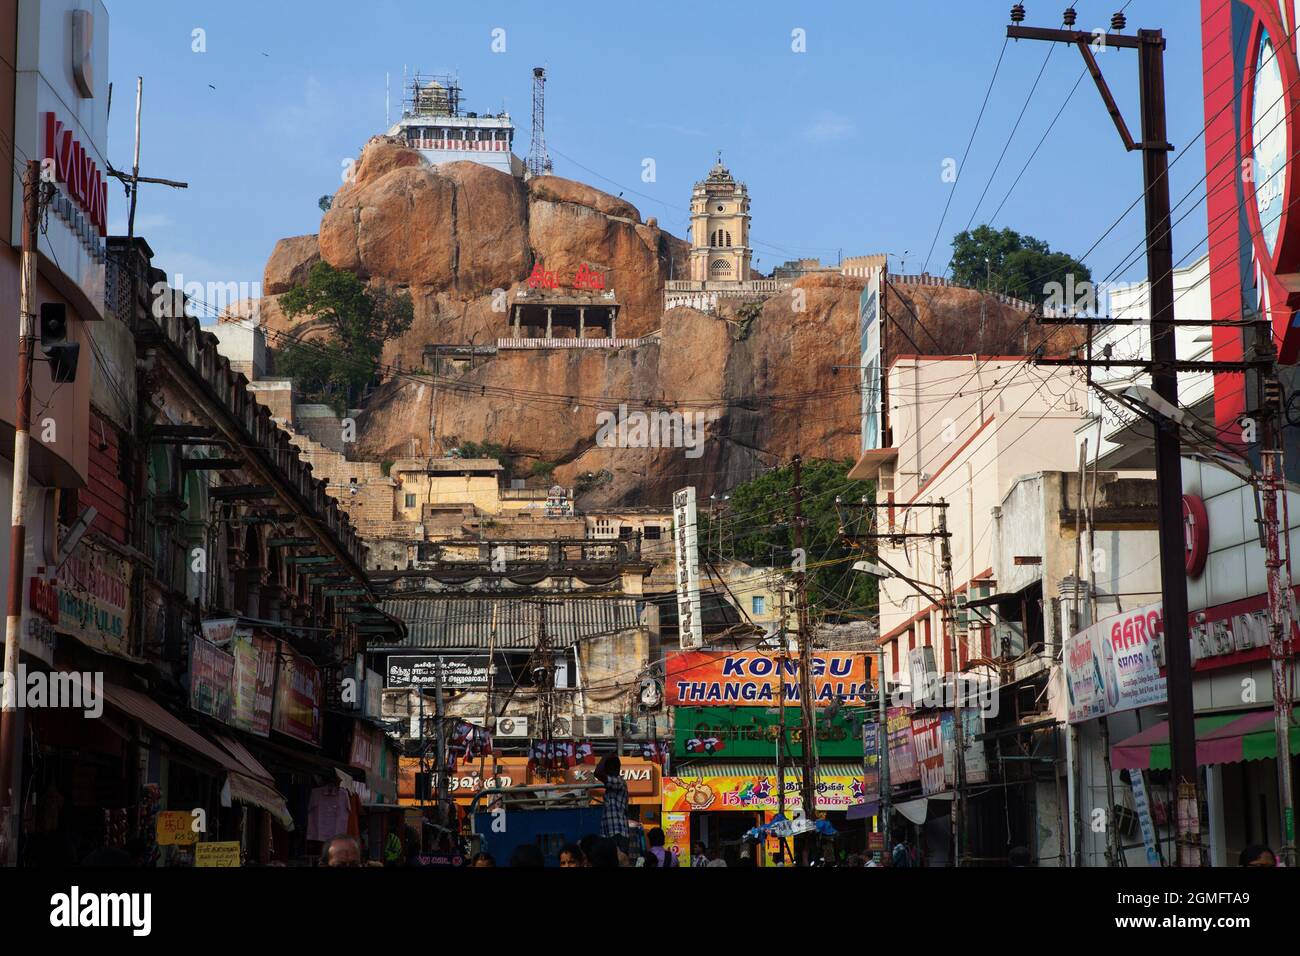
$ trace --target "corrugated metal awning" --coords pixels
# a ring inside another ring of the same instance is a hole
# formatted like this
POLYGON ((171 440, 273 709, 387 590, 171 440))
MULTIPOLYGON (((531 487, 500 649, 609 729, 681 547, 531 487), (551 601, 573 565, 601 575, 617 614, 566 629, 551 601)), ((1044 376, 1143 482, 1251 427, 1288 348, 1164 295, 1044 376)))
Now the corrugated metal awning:
MULTIPOLYGON (((541 606, 521 599, 447 599, 422 597, 393 599, 384 601, 381 609, 406 623, 408 638, 399 648, 486 649, 495 623, 494 647, 498 650, 530 650, 536 646, 541 606)), ((592 599, 574 598, 545 605, 545 628, 553 646, 566 647, 586 638, 639 627, 639 608, 635 599, 592 599)))

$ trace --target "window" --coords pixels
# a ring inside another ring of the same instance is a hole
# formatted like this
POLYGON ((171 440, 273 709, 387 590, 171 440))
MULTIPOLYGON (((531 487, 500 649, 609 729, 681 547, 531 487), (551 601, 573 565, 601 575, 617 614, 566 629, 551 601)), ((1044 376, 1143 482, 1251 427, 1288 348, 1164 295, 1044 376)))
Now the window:
POLYGON ((762 615, 766 613, 765 606, 765 597, 761 596, 755 596, 751 598, 751 613, 754 615, 762 615))
POLYGON ((657 525, 648 525, 644 527, 644 538, 647 540, 658 540, 661 538, 662 530, 661 526, 657 525))
POLYGON ((416 495, 413 493, 409 493, 405 495, 405 506, 407 509, 416 507, 416 495))
POLYGON ((728 248, 732 246, 732 238, 730 232, 726 230, 725 235, 725 244, 728 248))
POLYGON ((629 525, 621 525, 619 529, 619 540, 629 540, 632 538, 634 529, 629 525))
POLYGON ((711 276, 726 276, 731 274, 731 266, 728 261, 719 259, 711 263, 709 271, 711 276))

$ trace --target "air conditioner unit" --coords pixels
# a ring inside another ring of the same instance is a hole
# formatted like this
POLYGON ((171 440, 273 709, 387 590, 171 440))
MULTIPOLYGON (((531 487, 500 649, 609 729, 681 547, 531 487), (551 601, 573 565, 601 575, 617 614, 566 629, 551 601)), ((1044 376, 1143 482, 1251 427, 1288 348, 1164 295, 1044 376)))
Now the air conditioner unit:
POLYGON ((573 735, 571 718, 563 717, 556 717, 552 719, 551 732, 552 738, 567 738, 573 735))
POLYGON ((584 716, 575 719, 577 726, 576 736, 590 738, 602 737, 606 738, 615 736, 616 724, 616 717, 602 715, 600 716, 584 716))
POLYGON ((505 738, 528 736, 528 716, 502 716, 496 718, 495 731, 495 736, 505 738))

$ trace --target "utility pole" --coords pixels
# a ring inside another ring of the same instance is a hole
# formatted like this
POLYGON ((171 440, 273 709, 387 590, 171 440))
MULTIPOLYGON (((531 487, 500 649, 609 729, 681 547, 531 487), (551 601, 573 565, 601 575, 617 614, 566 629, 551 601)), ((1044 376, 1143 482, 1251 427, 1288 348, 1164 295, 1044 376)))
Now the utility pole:
MULTIPOLYGON (((1070 43, 1078 47, 1127 150, 1142 152, 1151 335, 1150 372, 1154 393, 1177 408, 1177 361, 1174 320, 1174 294, 1168 156, 1173 147, 1167 140, 1163 56, 1166 41, 1161 30, 1139 30, 1135 38, 1118 32, 1127 25, 1123 13, 1114 14, 1110 32, 1100 37, 1089 31, 1023 27, 1024 9, 1019 3, 1013 7, 1007 37, 1070 43), (1142 140, 1134 141, 1093 55, 1093 47, 1134 49, 1138 53, 1142 140)), ((1175 822, 1178 865, 1201 866, 1199 808, 1182 510, 1180 427, 1169 419, 1155 427, 1155 450, 1159 513, 1158 531, 1173 790, 1178 811, 1175 822)), ((1067 11, 1066 28, 1074 25, 1073 8, 1067 11)))
POLYGON ((951 651, 951 676, 953 688, 954 793, 954 866, 959 867, 965 854, 965 766, 964 761, 963 688, 959 679, 960 665, 960 648, 957 635, 952 577, 952 565, 950 541, 946 520, 946 502, 941 497, 938 502, 938 534, 941 550, 942 595, 943 601, 941 612, 951 651))
POLYGON ((778 786, 778 814, 785 819, 785 765, 786 729, 786 703, 785 684, 788 643, 787 634, 786 589, 783 580, 780 585, 780 628, 779 633, 780 647, 777 660, 779 677, 778 696, 779 732, 776 749, 777 778, 778 786))
POLYGON ((21 738, 17 705, 23 583, 25 572, 25 515, 28 497, 32 378, 36 304, 35 291, 40 193, 40 163, 33 160, 26 163, 23 179, 23 214, 17 388, 12 485, 10 560, 7 599, 3 684, 0 690, 0 858, 9 866, 17 865, 18 820, 19 802, 13 778, 21 764, 21 738))
POLYGON ((1261 450, 1262 475, 1258 483, 1263 494, 1264 528, 1268 590, 1269 640, 1282 838, 1280 861, 1283 866, 1294 867, 1296 863, 1293 784, 1290 747, 1292 716, 1291 691, 1288 670, 1294 655, 1289 585, 1283 570, 1287 563, 1282 557, 1279 527, 1278 500, 1286 494, 1283 463, 1283 438, 1281 429, 1282 389, 1277 377, 1271 330, 1257 328, 1256 350, 1273 361, 1271 368, 1259 378, 1259 407, 1263 418, 1264 446, 1261 450))
POLYGON ((538 635, 537 652, 539 664, 535 671, 539 701, 539 716, 542 723, 543 757, 542 763, 545 769, 547 783, 551 781, 551 764, 554 756, 553 733, 554 722, 552 693, 553 683, 553 660, 546 627, 545 601, 538 601, 538 635))
MULTIPOLYGON (((795 595, 799 648, 799 675, 801 714, 803 775, 801 789, 801 797, 804 817, 810 824, 816 821, 816 783, 817 765, 814 745, 815 739, 814 702, 811 675, 812 664, 811 635, 808 627, 806 599, 806 577, 803 569, 804 563, 800 561, 795 572, 795 595)), ((802 557, 804 538, 804 520, 802 514, 802 457, 796 454, 793 459, 793 534, 796 557, 802 557)), ((808 831, 802 841, 802 858, 804 866, 809 865, 813 831, 808 831)))
POLYGON ((885 673, 886 651, 884 647, 879 647, 873 652, 877 659, 878 711, 877 749, 880 786, 880 801, 882 848, 882 864, 891 851, 890 830, 890 818, 892 810, 891 789, 888 750, 887 697, 885 683, 885 673))
POLYGON ((440 656, 435 671, 435 744, 437 749, 436 760, 438 769, 437 782, 437 815, 441 826, 449 826, 451 817, 447 814, 448 786, 448 774, 444 720, 443 671, 445 662, 440 656))

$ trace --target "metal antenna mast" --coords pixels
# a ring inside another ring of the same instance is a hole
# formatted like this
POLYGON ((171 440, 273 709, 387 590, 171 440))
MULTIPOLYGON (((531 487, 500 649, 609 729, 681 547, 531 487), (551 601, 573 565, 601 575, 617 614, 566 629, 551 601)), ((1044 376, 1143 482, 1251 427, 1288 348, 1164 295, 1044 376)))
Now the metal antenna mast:
POLYGON ((546 76, 544 67, 534 67, 533 73, 532 134, 529 156, 527 162, 527 171, 530 177, 549 174, 553 168, 545 144, 544 119, 544 89, 546 76))

